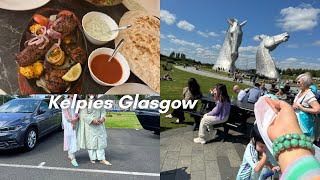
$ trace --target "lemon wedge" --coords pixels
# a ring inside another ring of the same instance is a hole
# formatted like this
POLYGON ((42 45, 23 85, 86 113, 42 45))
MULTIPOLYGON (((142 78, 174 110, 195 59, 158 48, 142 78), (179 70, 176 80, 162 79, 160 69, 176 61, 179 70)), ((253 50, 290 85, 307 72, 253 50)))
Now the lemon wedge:
POLYGON ((72 66, 70 70, 61 78, 64 80, 70 82, 77 80, 80 76, 82 71, 81 64, 79 63, 75 64, 77 65, 72 66))

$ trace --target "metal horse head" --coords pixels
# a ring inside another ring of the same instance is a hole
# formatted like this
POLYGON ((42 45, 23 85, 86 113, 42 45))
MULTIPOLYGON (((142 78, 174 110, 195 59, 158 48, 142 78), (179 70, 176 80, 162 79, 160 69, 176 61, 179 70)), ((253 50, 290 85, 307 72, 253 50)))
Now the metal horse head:
POLYGON ((227 19, 227 20, 230 25, 230 26, 227 33, 228 33, 229 37, 229 41, 231 49, 231 57, 234 62, 238 57, 239 53, 238 54, 238 49, 242 41, 242 35, 243 35, 241 27, 245 25, 247 21, 245 21, 239 24, 237 20, 232 18, 231 19, 227 19))
POLYGON ((288 41, 289 37, 290 37, 288 33, 283 33, 278 35, 272 36, 268 36, 265 38, 260 37, 258 38, 262 41, 259 46, 257 51, 256 58, 256 68, 257 74, 273 79, 275 79, 279 78, 279 74, 277 70, 274 62, 271 56, 270 51, 273 51, 277 46, 283 42, 284 42, 288 41))
POLYGON ((264 42, 264 47, 268 49, 270 50, 268 51, 270 51, 274 50, 277 46, 283 42, 284 42, 288 41, 289 37, 290 37, 288 33, 286 32, 284 33, 270 37, 271 36, 267 36, 266 38, 259 37, 260 40, 264 42))

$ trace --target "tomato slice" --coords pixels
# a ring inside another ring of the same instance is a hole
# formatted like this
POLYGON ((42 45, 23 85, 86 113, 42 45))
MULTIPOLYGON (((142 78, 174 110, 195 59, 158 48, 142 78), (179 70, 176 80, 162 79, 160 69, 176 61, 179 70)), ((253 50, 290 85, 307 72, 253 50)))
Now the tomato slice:
POLYGON ((33 17, 34 20, 38 23, 43 26, 46 26, 48 24, 49 20, 49 19, 39 14, 35 14, 33 17))

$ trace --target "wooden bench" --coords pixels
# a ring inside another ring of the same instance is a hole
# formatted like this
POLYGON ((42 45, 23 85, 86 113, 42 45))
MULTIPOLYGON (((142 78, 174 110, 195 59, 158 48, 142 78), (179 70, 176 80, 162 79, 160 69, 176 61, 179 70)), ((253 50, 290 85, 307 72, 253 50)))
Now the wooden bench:
MULTIPOLYGON (((223 123, 221 123, 214 125, 214 128, 221 127, 223 127, 224 130, 223 131, 225 136, 227 136, 230 128, 234 128, 238 129, 241 128, 241 129, 245 128, 243 122, 240 122, 234 121, 238 119, 237 114, 236 115, 237 111, 234 107, 231 107, 230 113, 229 117, 227 121, 223 123)), ((205 111, 183 111, 186 113, 191 115, 194 119, 193 130, 195 131, 199 129, 200 122, 205 113, 210 112, 207 110, 205 111)))

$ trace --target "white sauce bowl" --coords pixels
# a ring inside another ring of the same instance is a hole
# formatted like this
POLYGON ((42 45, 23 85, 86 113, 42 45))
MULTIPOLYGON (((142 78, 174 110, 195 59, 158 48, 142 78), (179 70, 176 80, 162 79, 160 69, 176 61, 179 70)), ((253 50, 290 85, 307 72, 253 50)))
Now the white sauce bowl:
POLYGON ((84 15, 82 19, 82 24, 86 38, 93 44, 97 45, 101 45, 105 44, 110 41, 114 40, 118 35, 119 31, 114 31, 110 37, 106 40, 101 40, 94 37, 89 34, 87 29, 85 29, 89 27, 85 27, 85 24, 87 24, 87 22, 92 20, 96 18, 99 18, 105 21, 110 28, 110 30, 117 29, 118 27, 117 23, 109 16, 103 13, 92 11, 94 12, 90 12, 84 15))

